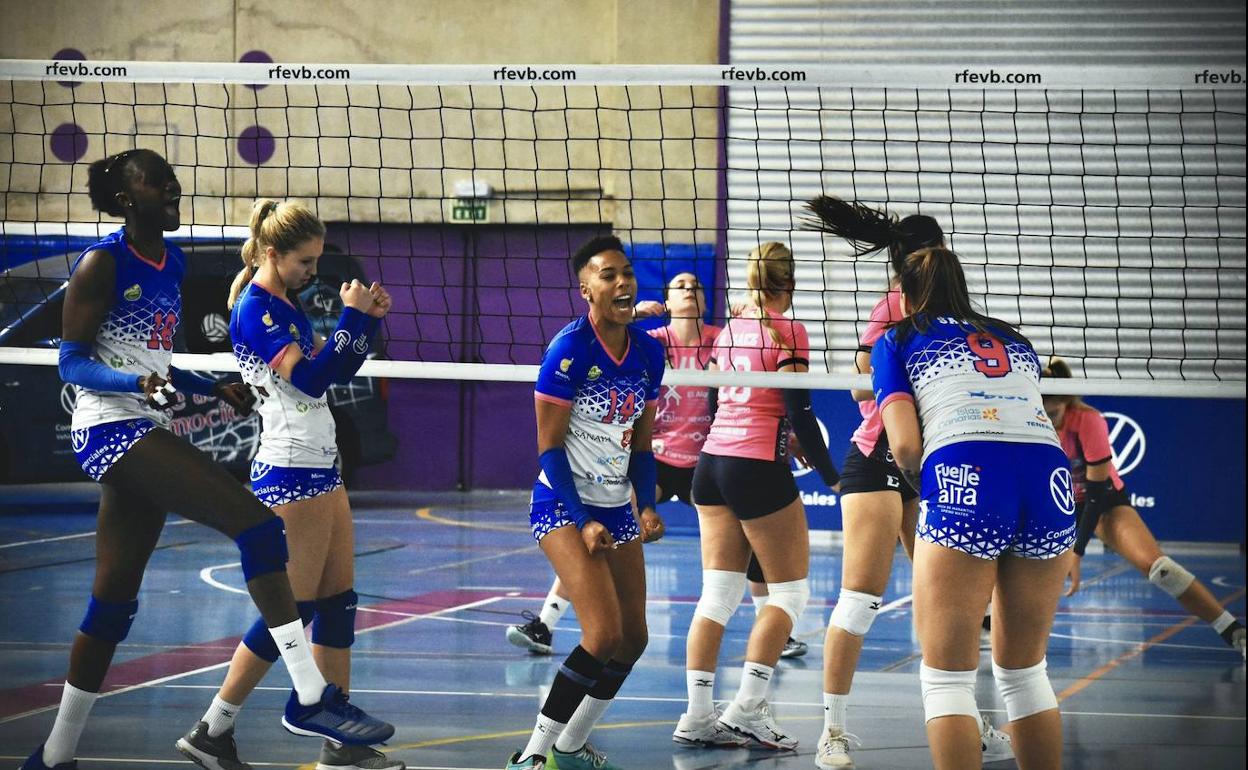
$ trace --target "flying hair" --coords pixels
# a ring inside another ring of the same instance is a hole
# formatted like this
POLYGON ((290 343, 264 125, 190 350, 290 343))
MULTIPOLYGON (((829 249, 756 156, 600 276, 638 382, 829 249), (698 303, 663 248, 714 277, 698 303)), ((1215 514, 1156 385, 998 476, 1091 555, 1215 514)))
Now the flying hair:
POLYGON ((804 206, 809 213, 802 218, 804 228, 840 237, 854 248, 853 257, 860 257, 887 248, 894 276, 900 274, 902 263, 907 255, 922 248, 942 246, 944 242, 944 232, 934 218, 922 214, 911 215, 899 220, 894 214, 854 201, 846 201, 835 196, 821 195, 807 202, 804 206))

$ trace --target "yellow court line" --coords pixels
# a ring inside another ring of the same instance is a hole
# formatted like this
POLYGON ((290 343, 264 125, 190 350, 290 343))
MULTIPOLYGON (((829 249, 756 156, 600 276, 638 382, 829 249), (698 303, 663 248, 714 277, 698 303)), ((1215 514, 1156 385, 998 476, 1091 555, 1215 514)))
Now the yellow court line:
MULTIPOLYGON (((1132 658, 1136 657, 1155 645, 1165 641, 1200 620, 1195 616, 1191 616, 1165 629, 1152 637, 1104 664, 1070 685, 1057 695, 1057 700, 1061 702, 1085 689, 1093 683, 1132 658)), ((1219 604, 1225 606, 1237 600, 1245 595, 1245 589, 1241 589, 1219 600, 1219 604)))
POLYGON ((438 523, 466 528, 510 532, 530 532, 530 527, 521 525, 503 525, 469 522, 443 517, 432 513, 432 508, 427 507, 418 509, 415 513, 416 518, 438 523))

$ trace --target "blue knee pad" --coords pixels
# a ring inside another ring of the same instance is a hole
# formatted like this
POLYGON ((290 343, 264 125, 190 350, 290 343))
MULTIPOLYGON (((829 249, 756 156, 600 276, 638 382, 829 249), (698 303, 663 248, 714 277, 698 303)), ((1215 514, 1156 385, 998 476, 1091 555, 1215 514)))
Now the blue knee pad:
POLYGON ((93 594, 90 598, 87 610, 79 629, 85 635, 115 644, 121 642, 127 637, 138 608, 137 599, 126 602, 108 602, 97 599, 93 594))
POLYGON ((341 649, 351 648, 356 634, 354 628, 357 610, 358 596, 352 588, 340 594, 317 600, 316 605, 316 615, 312 625, 312 640, 314 644, 341 649))
MULTIPOLYGON (((259 657, 271 663, 275 663, 280 658, 280 653, 269 629, 263 618, 258 618, 245 634, 242 641, 249 650, 259 657)), ((296 604, 304 628, 312 622, 315 612, 316 601, 301 601, 296 604)))
POLYGON ((289 557, 282 518, 275 515, 265 521, 239 534, 235 541, 240 549, 242 571, 246 582, 268 573, 284 571, 289 557))

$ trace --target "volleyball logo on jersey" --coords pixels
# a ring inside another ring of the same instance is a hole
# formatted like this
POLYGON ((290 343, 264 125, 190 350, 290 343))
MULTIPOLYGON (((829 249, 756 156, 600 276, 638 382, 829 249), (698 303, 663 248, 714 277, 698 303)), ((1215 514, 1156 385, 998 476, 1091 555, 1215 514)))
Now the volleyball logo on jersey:
POLYGON ((1049 480, 1049 488, 1052 499, 1062 513, 1068 516, 1075 514, 1076 503, 1072 475, 1069 469, 1063 466, 1059 466, 1052 471, 1049 480))
POLYGON ((1120 476, 1125 476, 1142 462, 1146 451, 1146 440, 1144 431, 1138 422, 1125 414, 1107 411, 1101 413, 1108 425, 1113 464, 1120 476))
POLYGON ((938 488, 938 501, 941 505, 968 510, 977 506, 979 486, 981 479, 981 467, 964 463, 955 465, 937 463, 934 470, 938 488))

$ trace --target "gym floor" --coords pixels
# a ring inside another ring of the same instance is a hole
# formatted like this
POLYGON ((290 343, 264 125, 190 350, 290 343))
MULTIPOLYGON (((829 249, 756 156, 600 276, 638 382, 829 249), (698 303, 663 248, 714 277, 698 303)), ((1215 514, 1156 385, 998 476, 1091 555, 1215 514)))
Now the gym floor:
MULTIPOLYGON (((363 493, 351 495, 357 523, 357 590, 361 597, 352 682, 353 701, 398 727, 386 750, 416 770, 498 768, 526 741, 548 683, 578 637, 574 610, 555 628, 555 656, 535 657, 506 643, 503 631, 526 609, 538 611, 553 574, 528 533, 525 493, 363 493)), ((1245 666, 1217 635, 1111 554, 1088 553, 1082 592, 1062 602, 1048 652, 1050 676, 1063 704, 1066 768, 1241 768, 1245 766, 1245 666)), ((191 765, 172 748, 209 705, 239 636, 254 618, 231 541, 205 527, 171 516, 147 574, 133 631, 122 645, 79 747, 80 768, 185 768, 191 765)), ((812 601, 793 634, 810 644, 808 656, 781 662, 771 698, 778 720, 802 740, 796 752, 689 749, 669 738, 684 705, 684 639, 701 586, 697 540, 671 536, 647 547, 650 647, 590 740, 624 768, 810 768, 822 724, 821 663, 823 628, 841 576, 839 549, 817 546, 812 554, 812 601)), ((70 641, 84 609, 93 570, 93 517, 82 504, 61 509, 44 505, 0 519, 0 764, 14 768, 47 736, 60 695, 70 641)), ((850 706, 849 729, 863 741, 854 756, 860 769, 929 768, 917 674, 919 661, 909 606, 911 569, 900 552, 880 616, 867 639, 850 706)), ((242 710, 236 734, 241 758, 258 768, 314 767, 319 745, 284 732, 279 722, 289 685, 279 664, 242 710)), ((1244 613, 1245 561, 1236 550, 1209 549, 1175 554, 1240 618, 1244 613)), ((717 698, 732 698, 753 613, 747 600, 729 625, 721 657, 717 698)), ((1005 721, 985 651, 978 688, 979 705, 999 726, 1005 721)))

